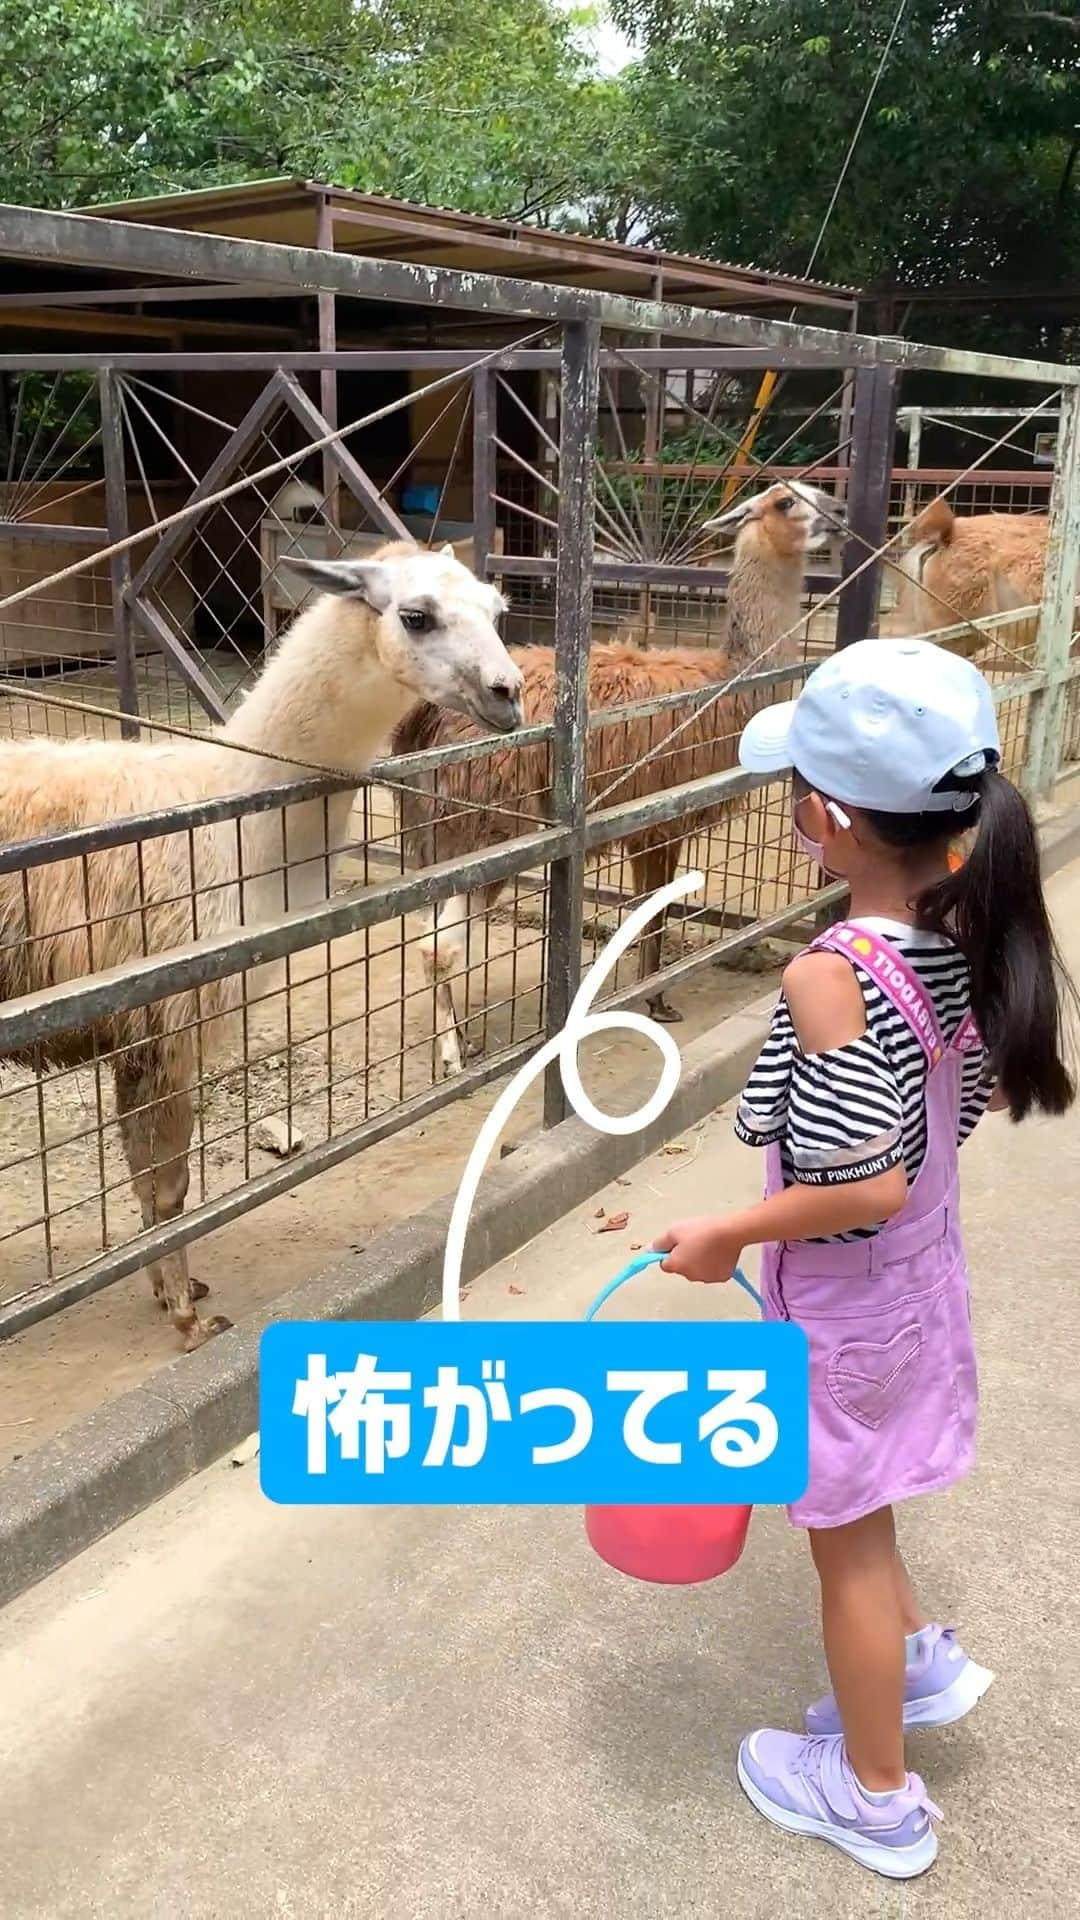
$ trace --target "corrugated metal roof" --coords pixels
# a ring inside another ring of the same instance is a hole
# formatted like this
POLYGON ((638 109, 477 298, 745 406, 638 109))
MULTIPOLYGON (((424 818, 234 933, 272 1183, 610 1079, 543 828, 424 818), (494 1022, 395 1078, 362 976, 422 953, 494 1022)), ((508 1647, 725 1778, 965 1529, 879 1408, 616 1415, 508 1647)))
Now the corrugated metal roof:
MULTIPOLYGON (((320 201, 329 195, 347 222, 350 213, 368 231, 368 244, 351 248, 360 252, 391 252, 395 243, 409 243, 411 257, 423 262, 425 251, 443 244, 467 253, 471 248, 518 252, 520 261, 536 261, 522 277, 541 277, 544 265, 580 263, 577 279, 587 287, 592 272, 670 279, 672 297, 683 297, 691 285, 704 294, 750 295, 758 301, 808 300, 849 308, 859 295, 850 287, 773 272, 770 268, 718 261, 568 232, 557 232, 523 221, 508 221, 341 188, 330 184, 287 176, 84 207, 105 218, 144 220, 167 226, 194 226, 204 218, 213 225, 224 219, 243 227, 243 209, 262 218, 300 212, 313 217, 320 201)), ((339 229, 338 244, 350 245, 339 229)), ((504 263, 498 270, 513 273, 504 263)))

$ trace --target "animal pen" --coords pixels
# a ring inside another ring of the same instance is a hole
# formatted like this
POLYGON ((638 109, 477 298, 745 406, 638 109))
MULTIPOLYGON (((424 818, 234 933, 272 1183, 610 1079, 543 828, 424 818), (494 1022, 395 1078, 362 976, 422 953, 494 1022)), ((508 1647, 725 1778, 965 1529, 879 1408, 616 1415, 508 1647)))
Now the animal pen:
MULTIPOLYGON (((632 954, 621 964, 604 1005, 708 991, 717 964, 781 936, 798 941, 837 901, 792 842, 786 785, 739 772, 734 740, 752 702, 794 693, 821 652, 873 632, 905 529, 896 491, 919 483, 893 456, 901 384, 921 372, 952 375, 958 397, 992 380, 1014 410, 990 422, 968 466, 931 479, 948 498, 991 482, 988 460, 1033 420, 1057 426, 1045 592, 1018 639, 1017 609, 972 623, 941 607, 939 640, 973 651, 995 687, 1007 770, 1041 796, 1067 772, 1079 667, 1071 652, 1080 541, 1080 370, 585 290, 89 218, 0 209, 0 253, 13 257, 231 287, 285 286, 325 304, 345 296, 467 315, 495 331, 496 346, 3 353, 8 473, 0 491, 0 730, 5 737, 198 738, 236 712, 305 594, 288 559, 363 560, 388 539, 446 543, 506 596, 508 639, 555 646, 553 713, 507 737, 479 733, 381 760, 363 781, 315 753, 277 755, 275 780, 252 787, 240 748, 230 789, 164 808, 101 816, 0 848, 8 980, 38 941, 34 912, 64 872, 82 964, 48 978, 27 962, 28 990, 0 1007, 0 1285, 0 1336, 12 1335, 388 1140, 461 1101, 460 1162, 479 1124, 468 1104, 560 1029, 584 968, 640 897, 630 869, 634 847, 648 847, 654 883, 692 865, 707 881, 670 920, 643 979, 632 954), (703 522, 774 480, 798 478, 832 490, 836 553, 807 564, 803 622, 735 673, 726 664, 725 600, 730 571, 703 522), (111 1085, 166 1003, 186 1008, 194 1127, 187 1208, 136 1207, 111 1085), (731 383, 773 368, 813 376, 836 443, 812 462, 749 462, 716 424, 731 383), (716 652, 703 682, 588 710, 590 649, 623 633, 650 657, 676 646, 716 652), (278 910, 252 919, 244 885, 251 822, 275 834, 278 910), (152 846, 167 841, 185 869, 165 947, 154 932, 162 901, 142 888, 152 846), (290 842, 301 807, 321 813, 325 871, 313 904, 290 842), (213 911, 201 851, 227 843, 239 886, 230 923, 213 911), (210 992, 223 979, 241 981, 234 1033, 219 1050, 210 992), (443 1077, 446 987, 469 1044, 456 1072, 443 1077), (108 880, 121 858, 141 891, 117 907, 108 880), (410 804, 428 834, 421 862, 399 824, 410 804), (447 903, 455 903, 450 969, 438 951, 447 903), (331 829, 336 800, 356 789, 343 834, 331 829), (80 498, 100 504, 100 522, 59 511, 80 498), (644 428, 628 430, 627 391, 644 428)), ((545 1083, 544 1121, 564 1116, 563 1089, 554 1071, 545 1083)))

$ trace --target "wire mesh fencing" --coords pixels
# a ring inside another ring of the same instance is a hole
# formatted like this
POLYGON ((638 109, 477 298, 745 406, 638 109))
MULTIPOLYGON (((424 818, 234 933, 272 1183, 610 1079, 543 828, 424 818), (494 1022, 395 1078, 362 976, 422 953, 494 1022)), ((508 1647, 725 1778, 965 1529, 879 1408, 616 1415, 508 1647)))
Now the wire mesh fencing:
MULTIPOLYGON (((298 375, 258 370, 232 392, 207 372, 183 388, 177 372, 110 372, 61 439, 60 455, 86 464, 79 526, 33 520, 49 478, 19 468, 2 529, 3 732, 106 744, 107 803, 64 796, 64 772, 3 763, 12 843, 0 858, 0 1192, 0 1335, 12 1332, 145 1265, 159 1281, 189 1242, 493 1083, 550 1035, 575 981, 631 911, 679 872, 700 871, 704 883, 622 958, 607 993, 675 1021, 716 965, 776 963, 770 940, 799 944, 835 897, 793 841, 787 785, 738 771, 737 736, 756 703, 793 695, 836 637, 841 534, 853 509, 844 580, 880 566, 886 607, 910 505, 889 459, 875 540, 835 435, 797 469, 779 458, 753 464, 722 418, 727 386, 609 348, 597 360, 590 428, 568 402, 566 363, 516 369, 509 355, 489 383, 495 430, 485 435, 476 368, 356 399, 346 457, 298 375), (259 681, 309 597, 289 558, 362 563, 400 535, 442 544, 501 589, 526 682, 526 729, 508 740, 428 706, 404 721, 392 752, 360 780, 318 748, 320 713, 299 748, 230 754, 213 743, 259 681), (732 657, 730 576, 739 559, 700 534, 703 518, 797 479, 822 492, 827 538, 804 558, 794 607, 740 661, 732 657), (124 785, 121 731, 171 746, 153 780, 124 785), (158 531, 118 566, 115 542, 145 525, 158 531), (567 719, 566 688, 580 674, 588 723, 567 719), (124 485, 92 468, 103 433, 124 485), (86 627, 62 612, 69 587, 93 613, 86 627), (73 554, 101 553, 92 568, 57 580, 73 554), (22 628, 52 635, 35 652, 22 628)), ((973 654, 995 686, 1005 770, 1035 787, 1076 750, 1076 670, 1045 620, 957 607, 939 595, 934 631, 973 654)), ((940 487, 961 511, 998 487, 975 456, 940 487)))
MULTIPOLYGON (((0 1088, 0 1175, 7 1199, 0 1237, 0 1323, 10 1332, 47 1306, 79 1297, 88 1265, 113 1278, 157 1252, 254 1204, 263 1191, 280 1190, 393 1123, 403 1126, 436 1080, 436 986, 426 966, 424 884, 414 880, 405 898, 418 912, 395 911, 393 874, 404 872, 389 786, 374 781, 355 797, 343 836, 333 825, 333 796, 314 783, 291 789, 288 804, 267 806, 267 795, 169 809, 168 823, 150 818, 53 839, 48 848, 9 850, 0 882, 5 936, 0 947, 1 1045, 10 1064, 0 1088), (308 887, 312 813, 323 818, 327 867, 325 930, 290 906, 292 882, 308 887), (265 900, 268 879, 280 888, 281 913, 245 932, 251 900, 265 900), (302 855, 290 855, 290 823, 307 814, 302 855), (49 976, 72 982, 65 1005, 40 987, 49 976), (168 1232, 187 1205, 183 1236, 168 1232)), ((482 856, 476 866, 478 888, 506 887, 506 915, 465 928, 463 970, 484 985, 485 1020, 500 1023, 499 1044, 510 1052, 543 1033, 543 882, 496 861, 493 881, 482 856)), ((478 1084, 495 1069, 485 1060, 478 1084)))

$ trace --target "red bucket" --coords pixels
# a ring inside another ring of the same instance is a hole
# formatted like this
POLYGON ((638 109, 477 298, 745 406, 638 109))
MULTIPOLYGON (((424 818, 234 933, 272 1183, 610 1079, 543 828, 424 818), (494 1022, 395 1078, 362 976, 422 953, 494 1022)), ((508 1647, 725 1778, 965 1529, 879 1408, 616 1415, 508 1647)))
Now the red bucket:
POLYGON ((744 1551, 752 1510, 748 1505, 730 1506, 589 1507, 585 1512, 585 1532, 596 1553, 616 1570, 642 1581, 675 1585, 694 1584, 714 1579, 734 1566, 744 1551))
MULTIPOLYGON (((673 1506, 592 1506, 585 1509, 585 1533, 596 1554, 618 1571, 645 1582, 676 1585, 698 1584, 720 1576, 736 1564, 745 1546, 752 1510, 749 1505, 673 1506)), ((602 1291, 584 1316, 590 1321, 611 1293, 647 1266, 665 1257, 660 1253, 642 1254, 602 1291)), ((759 1294, 738 1270, 733 1277, 761 1305, 759 1294)))

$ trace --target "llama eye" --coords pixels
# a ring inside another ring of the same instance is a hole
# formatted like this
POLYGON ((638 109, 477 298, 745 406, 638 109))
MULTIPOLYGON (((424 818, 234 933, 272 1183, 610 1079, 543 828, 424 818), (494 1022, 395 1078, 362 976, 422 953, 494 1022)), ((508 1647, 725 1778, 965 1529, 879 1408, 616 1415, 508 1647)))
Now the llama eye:
POLYGON ((777 510, 782 513, 788 513, 793 509, 795 502, 793 496, 785 496, 777 500, 776 505, 777 510))
POLYGON ((435 626, 434 618, 429 612, 419 609, 405 609, 400 611, 401 624, 411 633, 420 634, 430 632, 435 626))

